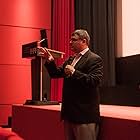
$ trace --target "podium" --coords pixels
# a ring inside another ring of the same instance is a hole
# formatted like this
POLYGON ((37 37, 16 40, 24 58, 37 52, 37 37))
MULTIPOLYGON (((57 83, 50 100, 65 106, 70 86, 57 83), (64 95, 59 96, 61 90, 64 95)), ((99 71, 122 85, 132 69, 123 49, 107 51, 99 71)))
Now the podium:
MULTIPOLYGON (((39 46, 37 45, 43 41, 46 41, 46 39, 42 39, 40 42, 36 41, 26 44, 22 45, 22 58, 27 58, 31 59, 31 72, 32 94, 32 99, 30 100, 26 100, 25 105, 55 105, 60 103, 57 101, 51 101, 47 99, 46 98, 48 97, 43 97, 43 66, 44 66, 43 62, 44 60, 42 54, 41 55, 37 47, 39 46)), ((50 52, 55 59, 59 58, 63 58, 64 53, 59 51, 54 50, 46 48, 44 49, 46 49, 50 52)), ((47 79, 46 75, 45 78, 47 79)))

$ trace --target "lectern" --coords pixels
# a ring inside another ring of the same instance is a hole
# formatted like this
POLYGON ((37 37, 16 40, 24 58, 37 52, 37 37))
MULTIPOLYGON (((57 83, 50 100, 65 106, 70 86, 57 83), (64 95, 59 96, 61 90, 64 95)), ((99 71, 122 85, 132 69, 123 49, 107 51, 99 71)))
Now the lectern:
MULTIPOLYGON (((40 41, 36 41, 26 44, 22 45, 22 58, 30 58, 31 60, 31 69, 32 91, 32 99, 30 100, 26 100, 25 104, 28 105, 46 105, 59 104, 59 102, 57 101, 44 100, 43 96, 43 85, 42 80, 43 72, 42 67, 43 69, 43 63, 44 59, 42 55, 37 48, 39 43, 41 46, 41 42, 46 41, 46 38, 45 38, 40 41)), ((60 58, 62 58, 64 54, 63 52, 58 51, 46 48, 44 49, 46 49, 52 54, 55 59, 60 58)))

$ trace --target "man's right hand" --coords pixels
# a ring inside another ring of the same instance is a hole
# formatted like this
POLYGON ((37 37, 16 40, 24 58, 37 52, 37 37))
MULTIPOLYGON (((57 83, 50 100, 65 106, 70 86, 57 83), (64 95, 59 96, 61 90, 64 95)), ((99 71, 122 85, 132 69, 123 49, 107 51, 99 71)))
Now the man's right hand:
POLYGON ((54 59, 52 55, 47 49, 48 48, 41 47, 39 46, 37 47, 40 55, 45 58, 49 61, 53 61, 54 59))

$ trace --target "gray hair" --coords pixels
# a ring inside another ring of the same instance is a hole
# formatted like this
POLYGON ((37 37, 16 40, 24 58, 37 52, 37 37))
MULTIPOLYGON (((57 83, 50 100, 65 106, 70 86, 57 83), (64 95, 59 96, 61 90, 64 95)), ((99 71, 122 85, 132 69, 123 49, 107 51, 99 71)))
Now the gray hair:
POLYGON ((79 29, 75 30, 72 34, 73 35, 77 34, 79 37, 79 38, 83 40, 84 39, 86 39, 88 45, 89 45, 90 39, 90 37, 87 31, 83 29, 79 29))

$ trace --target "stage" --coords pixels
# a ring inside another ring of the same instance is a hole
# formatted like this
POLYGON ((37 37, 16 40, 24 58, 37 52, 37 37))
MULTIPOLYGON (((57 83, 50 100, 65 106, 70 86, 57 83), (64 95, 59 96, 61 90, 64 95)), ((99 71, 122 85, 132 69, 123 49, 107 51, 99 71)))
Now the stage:
MULTIPOLYGON (((60 110, 61 106, 59 105, 49 105, 39 106, 23 105, 19 105, 17 104, 12 106, 12 130, 22 137, 26 140, 64 140, 63 126, 63 122, 60 121, 60 110)), ((100 105, 101 115, 101 122, 99 140, 139 140, 140 138, 140 107, 117 106, 114 105, 100 105)))

